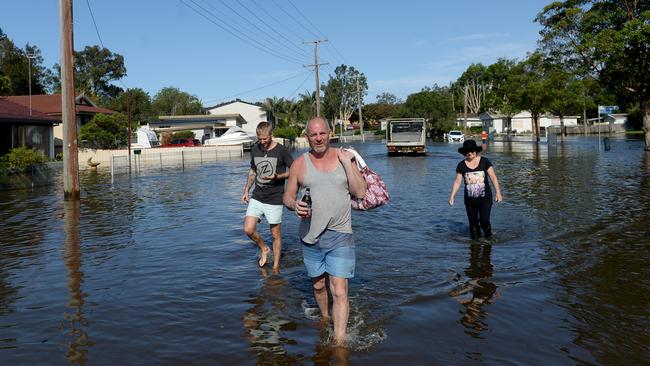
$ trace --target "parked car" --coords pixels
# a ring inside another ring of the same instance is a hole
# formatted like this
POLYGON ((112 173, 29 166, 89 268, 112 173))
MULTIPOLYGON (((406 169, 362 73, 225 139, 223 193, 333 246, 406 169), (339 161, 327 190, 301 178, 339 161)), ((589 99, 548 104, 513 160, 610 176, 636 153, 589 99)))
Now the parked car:
POLYGON ((160 147, 183 147, 200 146, 201 144, 200 140, 191 138, 177 138, 179 139, 174 139, 169 142, 170 143, 164 144, 160 147))
POLYGON ((460 142, 460 143, 464 142, 464 140, 465 136, 464 136, 463 132, 462 132, 458 130, 451 130, 447 135, 447 140, 450 142, 460 142))

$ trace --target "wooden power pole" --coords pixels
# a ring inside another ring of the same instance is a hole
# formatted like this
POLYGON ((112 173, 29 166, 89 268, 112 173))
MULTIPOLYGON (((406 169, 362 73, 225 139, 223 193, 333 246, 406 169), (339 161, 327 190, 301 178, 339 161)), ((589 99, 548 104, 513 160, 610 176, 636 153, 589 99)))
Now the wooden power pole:
POLYGON ((75 108, 75 99, 73 65, 73 11, 72 0, 60 0, 60 21, 61 39, 60 43, 61 51, 61 77, 63 140, 63 163, 64 169, 63 173, 64 193, 64 198, 79 199, 79 175, 77 126, 75 108))
POLYGON ((127 89, 126 94, 127 92, 127 142, 129 170, 129 174, 130 176, 132 171, 131 158, 131 133, 132 135, 131 126, 131 94, 130 90, 127 89))
POLYGON ((357 93, 357 97, 358 109, 359 119, 360 129, 362 140, 364 143, 365 141, 364 132, 362 114, 361 94, 358 77, 356 81, 357 93))
POLYGON ((314 44, 314 65, 304 65, 304 67, 314 67, 315 73, 315 80, 316 86, 315 90, 316 94, 316 117, 320 117, 320 93, 319 70, 319 66, 328 64, 324 63, 318 64, 318 44, 322 42, 327 42, 327 39, 323 40, 315 40, 307 42, 303 42, 303 44, 310 43, 314 44))

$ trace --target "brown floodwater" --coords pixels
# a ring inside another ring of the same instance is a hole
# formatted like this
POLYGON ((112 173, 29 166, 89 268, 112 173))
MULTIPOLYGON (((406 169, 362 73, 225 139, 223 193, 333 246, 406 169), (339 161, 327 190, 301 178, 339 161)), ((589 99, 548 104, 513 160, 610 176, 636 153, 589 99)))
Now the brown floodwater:
MULTIPOLYGON (((330 348, 331 328, 321 326, 298 244, 296 216, 286 213, 283 225, 284 251, 279 275, 257 267, 255 247, 241 231, 245 206, 239 201, 248 168, 247 158, 142 171, 129 175, 121 168, 112 180, 107 168, 81 172, 82 199, 78 202, 63 201, 61 167, 23 176, 0 179, 0 326, 0 360, 7 365, 188 365, 295 365, 306 364, 401 365, 462 365, 507 364, 525 365, 650 364, 650 154, 643 151, 643 142, 637 138, 612 137, 610 150, 599 149, 597 137, 569 137, 551 147, 524 139, 493 142, 483 154, 494 163, 505 201, 492 207, 493 239, 470 241, 462 198, 451 208, 447 203, 456 164, 461 158, 456 145, 430 141, 427 156, 387 157, 381 141, 353 144, 387 183, 392 198, 388 206, 352 215, 357 249, 356 276, 350 283, 349 349, 330 348)), ((265 220, 260 226, 265 239, 271 238, 265 220)))

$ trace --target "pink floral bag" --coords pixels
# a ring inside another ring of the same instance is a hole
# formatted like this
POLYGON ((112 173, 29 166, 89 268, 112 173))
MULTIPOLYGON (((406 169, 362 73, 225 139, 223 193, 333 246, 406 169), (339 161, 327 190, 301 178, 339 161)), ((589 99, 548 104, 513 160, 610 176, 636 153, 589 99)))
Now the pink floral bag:
POLYGON ((346 149, 354 154, 357 165, 363 177, 367 184, 367 190, 365 195, 362 199, 352 198, 351 201, 351 209, 363 211, 379 207, 388 203, 389 195, 385 183, 379 175, 369 168, 361 156, 353 149, 346 149))

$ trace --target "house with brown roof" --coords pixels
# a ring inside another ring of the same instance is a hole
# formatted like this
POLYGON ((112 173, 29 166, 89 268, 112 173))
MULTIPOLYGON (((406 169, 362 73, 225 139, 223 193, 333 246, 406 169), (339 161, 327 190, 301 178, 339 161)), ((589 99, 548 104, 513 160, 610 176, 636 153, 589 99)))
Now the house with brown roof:
POLYGON ((24 146, 34 148, 50 158, 54 158, 55 154, 54 143, 54 135, 53 130, 55 125, 60 123, 60 119, 46 114, 34 109, 31 110, 23 105, 9 101, 7 97, 0 97, 0 155, 4 155, 14 148, 24 146))
MULTIPOLYGON (((54 94, 50 95, 32 95, 30 100, 30 96, 8 96, 7 100, 29 108, 31 102, 31 109, 44 113, 60 121, 62 118, 62 98, 61 94, 54 94)), ((99 107, 89 98, 82 94, 75 98, 75 105, 77 126, 78 130, 93 118, 97 113, 112 114, 116 112, 109 109, 99 107)), ((54 137, 56 154, 61 152, 63 134, 62 123, 54 127, 54 137)))

